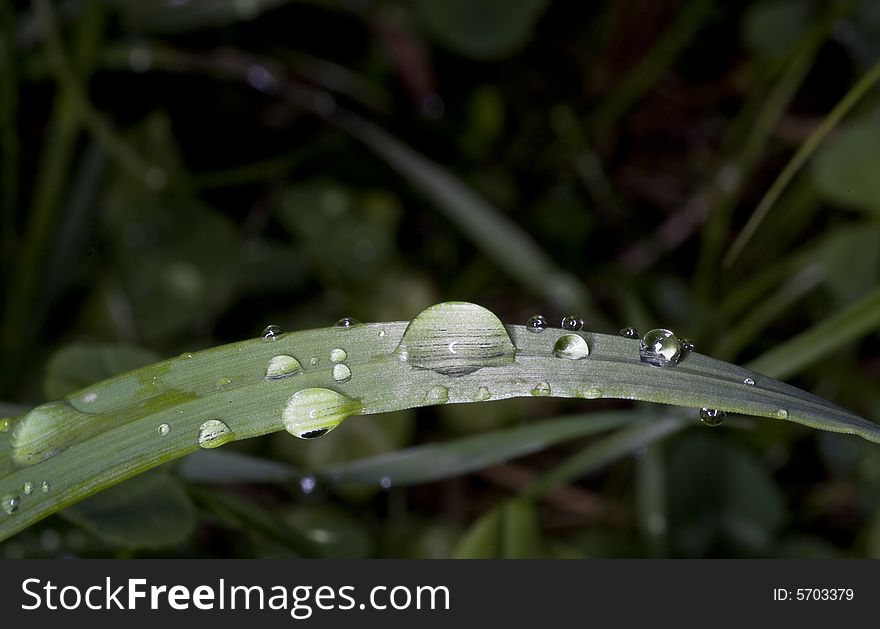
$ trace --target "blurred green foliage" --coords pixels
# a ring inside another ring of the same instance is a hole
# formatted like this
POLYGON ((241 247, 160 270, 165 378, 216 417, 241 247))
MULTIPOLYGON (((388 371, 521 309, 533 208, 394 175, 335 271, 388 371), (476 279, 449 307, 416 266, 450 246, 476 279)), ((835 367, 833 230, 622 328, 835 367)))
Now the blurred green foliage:
MULTIPOLYGON (((362 320, 406 320, 437 300, 460 299, 485 304, 505 320, 520 322, 538 311, 557 321, 572 310, 585 315, 589 330, 666 326, 694 339, 701 352, 744 363, 774 349, 795 383, 868 418, 880 418, 880 368, 876 295, 880 273, 880 92, 872 87, 784 190, 733 264, 722 266, 723 255, 790 157, 880 56, 880 1, 753 0, 747 3, 649 2, 314 0, 0 1, 0 295, 0 416, 149 361, 255 335, 269 322, 291 329, 325 326, 346 314, 362 320), (841 317, 831 341, 812 354, 785 342, 846 309, 854 307, 859 319, 841 317)), ((638 425, 607 436, 549 423, 545 443, 534 447, 535 434, 502 432, 549 417, 629 409, 625 402, 535 399, 443 407, 355 419, 319 441, 299 442, 282 433, 222 448, 232 459, 191 458, 108 490, 1 543, 0 556, 631 557, 880 557, 880 448, 851 437, 818 433, 783 422, 732 420, 711 432, 697 422, 642 440, 638 425), (342 485, 314 471, 368 458, 371 472, 397 464, 405 447, 443 443, 424 463, 457 470, 477 434, 499 449, 494 466, 421 484, 342 485), (222 483, 206 483, 212 464, 227 471, 222 483)), ((665 409, 635 409, 662 419, 665 409)))

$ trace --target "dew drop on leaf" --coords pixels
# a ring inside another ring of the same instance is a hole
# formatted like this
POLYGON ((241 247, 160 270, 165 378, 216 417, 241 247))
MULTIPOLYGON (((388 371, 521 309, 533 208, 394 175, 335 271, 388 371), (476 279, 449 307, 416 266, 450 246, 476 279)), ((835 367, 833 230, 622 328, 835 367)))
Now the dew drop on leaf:
POLYGON ((549 396, 551 393, 551 389, 550 385, 546 382, 540 382, 530 391, 531 395, 536 396, 549 396))
POLYGON ((334 325, 337 327, 346 328, 350 328, 355 326, 360 323, 358 320, 351 317, 343 317, 337 321, 334 325))
POLYGON ((261 335, 264 341, 274 341, 283 331, 281 327, 273 324, 274 325, 268 325, 263 331, 261 335))
POLYGON ((633 327, 625 327, 618 332, 619 336, 630 339, 638 339, 640 336, 637 329, 633 327))
POLYGON ((7 515, 12 515, 17 511, 20 503, 19 495, 7 494, 0 499, 0 506, 7 515))
POLYGON ((339 363, 344 362, 347 358, 347 354, 345 350, 340 348, 335 348, 330 351, 329 357, 331 362, 335 363, 339 363))
POLYGON ((332 371, 332 376, 335 381, 340 383, 345 382, 351 379, 352 373, 350 369, 347 365, 339 363, 334 365, 332 371))
POLYGON ((537 314, 532 316, 527 320, 526 327, 530 332, 535 333, 540 333, 544 331, 548 326, 546 318, 541 315, 537 314))
POLYGON ((582 330, 584 323, 583 319, 576 315, 568 315, 562 319, 561 324, 562 329, 573 332, 582 330))
POLYGON ((743 380, 743 384, 744 384, 748 386, 755 386, 755 380, 750 377, 748 377, 743 380))
POLYGON ((288 400, 282 414, 282 419, 285 429, 291 434, 299 438, 307 439, 318 437, 332 430, 348 417, 360 413, 363 409, 363 405, 360 401, 326 388, 308 388, 296 392, 288 400))
POLYGON ((714 427, 721 425, 726 417, 726 412, 724 411, 704 407, 700 409, 699 418, 705 424, 714 427))
POLYGON ((163 437, 168 435, 170 432, 170 427, 167 423, 163 423, 158 426, 157 429, 158 434, 163 437))
POLYGON ((280 355, 272 357, 267 366, 265 377, 268 379, 282 379, 293 375, 302 370, 301 365, 297 359, 288 355, 280 355))
POLYGON ((640 342, 640 358, 642 362, 659 367, 668 367, 676 365, 681 357, 681 343, 674 333, 666 329, 653 329, 645 334, 640 342))
POLYGON ((23 485, 23 489, 22 487, 23 492, 27 495, 31 495, 34 491, 35 487, 35 485, 33 481, 26 481, 23 485))
POLYGON ((47 481, 44 480, 41 484, 41 491, 44 493, 48 493, 51 489, 51 484, 47 481))
POLYGON ((586 358, 589 354, 589 346, 584 338, 575 334, 564 334, 557 339, 553 349, 553 354, 558 358, 562 358, 572 360, 576 360, 586 358))
POLYGON ((202 448, 209 449, 218 447, 235 439, 235 436, 229 427, 222 421, 216 419, 212 419, 205 422, 200 426, 198 436, 198 445, 202 448))
POLYGON ((427 397, 428 401, 432 404, 444 404, 448 402, 448 387, 438 386, 433 388, 428 392, 427 397))

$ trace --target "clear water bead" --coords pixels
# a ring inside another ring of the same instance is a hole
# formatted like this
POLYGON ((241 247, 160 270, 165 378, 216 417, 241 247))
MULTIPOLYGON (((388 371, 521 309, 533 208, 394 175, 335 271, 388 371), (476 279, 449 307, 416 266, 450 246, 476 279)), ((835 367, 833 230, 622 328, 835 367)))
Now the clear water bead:
POLYGON ((268 325, 263 331, 261 336, 264 340, 269 341, 274 341, 283 331, 281 327, 273 324, 274 325, 268 325))
POLYGON ((44 493, 49 493, 49 492, 51 488, 51 484, 47 481, 43 481, 41 484, 41 491, 44 493))
POLYGON ((168 435, 170 432, 170 427, 167 423, 163 423, 158 426, 157 429, 158 434, 163 437, 168 435))
POLYGON ((344 364, 340 363, 334 365, 332 371, 332 376, 334 381, 342 383, 342 382, 346 382, 351 379, 352 373, 349 367, 344 364))
POLYGON ((640 342, 640 358, 642 362, 659 367, 675 366, 681 357, 681 343, 672 331, 664 329, 653 329, 645 334, 640 342))
POLYGON ((35 486, 34 482, 30 481, 26 481, 23 485, 23 491, 26 495, 30 495, 34 492, 35 486))
POLYGON ((680 338, 681 350, 684 352, 691 352, 695 350, 695 344, 688 338, 680 338))
POLYGON ((630 339, 639 339, 640 335, 637 329, 633 327, 625 327, 618 332, 619 336, 630 339))
POLYGON ((571 360, 576 360, 586 358, 589 354, 589 347, 585 339, 579 335, 573 334, 564 334, 558 338, 554 346, 553 351, 554 356, 571 360))
POLYGON ((347 354, 345 350, 340 348, 335 348, 330 351, 329 358, 332 363, 339 363, 344 362, 347 358, 347 354))
POLYGON ((726 416, 726 412, 718 409, 712 409, 704 407, 700 409, 700 420, 705 424, 713 427, 718 426, 723 423, 724 419, 726 416))
POLYGON ((228 426, 223 422, 216 419, 205 421, 200 427, 198 437, 198 445, 202 448, 209 449, 218 447, 235 439, 234 434, 228 426))
POLYGON ((537 314, 532 316, 527 320, 526 327, 530 332, 535 333, 540 333, 544 331, 548 326, 546 318, 541 315, 537 314))
POLYGON ((583 319, 575 315, 568 315, 562 319, 561 324, 562 329, 573 332, 582 330, 584 323, 583 319))
POLYGON ((3 511, 8 515, 14 514, 18 509, 20 502, 19 496, 9 494, 11 495, 4 495, 0 501, 0 506, 2 506, 3 511))
POLYGON ((748 386, 755 386, 755 380, 750 377, 748 377, 743 380, 743 384, 744 384, 748 386))
POLYGON ((335 327, 350 328, 358 324, 359 322, 358 320, 351 317, 344 317, 340 319, 335 323, 335 327))
POLYGON ((546 382, 540 382, 530 391, 531 395, 536 396, 551 396, 551 389, 550 385, 546 382))

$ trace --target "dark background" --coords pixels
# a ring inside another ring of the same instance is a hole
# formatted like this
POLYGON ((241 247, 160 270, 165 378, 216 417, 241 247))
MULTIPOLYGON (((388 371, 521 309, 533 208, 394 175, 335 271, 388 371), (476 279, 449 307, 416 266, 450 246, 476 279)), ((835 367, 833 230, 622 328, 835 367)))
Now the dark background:
MULTIPOLYGON (((118 351, 141 363, 255 336, 269 322, 290 330, 328 326, 345 314, 364 321, 407 320, 434 302, 457 299, 480 303, 511 323, 542 311, 554 324, 571 311, 585 317, 587 330, 669 327, 693 339, 699 351, 741 365, 871 294, 880 276, 880 129, 877 89, 871 89, 795 177, 732 265, 721 263, 756 206, 795 152, 880 55, 880 3, 765 0, 744 3, 680 2, 265 0, 78 1, 31 3, 0 0, 0 172, 2 294, 0 415, 12 415, 105 375, 118 351), (421 172, 387 158, 399 145, 430 162, 421 172), (494 228, 474 228, 465 217, 494 217, 494 228), (448 200, 460 185, 479 196, 448 200), (505 224, 535 245, 524 250, 505 224)), ((880 556, 880 448, 853 438, 820 433, 786 422, 730 422, 712 431, 695 420, 693 428, 588 475, 527 508, 524 526, 508 523, 514 544, 489 541, 468 552, 490 556, 591 557, 789 557, 880 556)), ((287 556, 303 552, 286 537, 308 538, 319 557, 444 557, 465 554, 460 541, 472 525, 538 475, 591 441, 577 441, 466 476, 410 488, 302 491, 285 484, 206 486, 171 477, 182 499, 131 506, 156 511, 163 533, 125 527, 145 518, 117 513, 112 523, 54 516, 0 545, 0 556, 287 556)), ((316 443, 299 443, 284 433, 228 447, 289 463, 307 472, 326 464, 572 413, 632 406, 628 402, 543 399, 441 407, 359 419, 316 443)), ((878 338, 874 331, 812 362, 786 379, 866 417, 880 417, 878 338)))

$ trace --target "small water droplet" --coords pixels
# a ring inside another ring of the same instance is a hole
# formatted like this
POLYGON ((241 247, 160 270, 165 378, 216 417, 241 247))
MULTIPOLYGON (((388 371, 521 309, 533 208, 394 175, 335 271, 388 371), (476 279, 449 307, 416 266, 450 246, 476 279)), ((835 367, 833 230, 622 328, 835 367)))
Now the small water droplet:
POLYGON ((708 426, 716 427, 722 424, 726 415, 725 411, 703 407, 700 410, 699 416, 701 421, 708 426))
POLYGON ((541 315, 537 314, 532 316, 527 320, 526 327, 530 332, 535 333, 540 333, 544 331, 548 326, 546 318, 541 315))
POLYGON ((261 337, 266 341, 274 341, 277 337, 283 333, 282 327, 273 324, 266 327, 263 331, 261 337))
POLYGON ((578 392, 577 395, 578 397, 586 399, 597 399, 602 397, 602 390, 598 387, 590 387, 578 392))
POLYGON ((34 492, 35 486, 34 482, 30 481, 26 481, 23 485, 23 491, 26 495, 30 495, 34 492))
POLYGON ((232 379, 228 377, 222 377, 217 379, 216 386, 217 389, 222 389, 228 386, 232 383, 232 379))
POLYGON ((388 490, 392 486, 392 482, 389 476, 383 476, 380 481, 380 485, 384 490, 388 490))
POLYGON ((476 401, 483 401, 487 400, 491 398, 491 393, 489 389, 485 386, 481 386, 478 390, 475 397, 476 401))
POLYGON ((51 484, 47 481, 43 481, 41 484, 41 491, 44 493, 48 493, 51 489, 51 484))
POLYGON ((575 315, 568 315, 562 319, 561 324, 562 329, 573 332, 582 330, 584 323, 583 319, 575 315))
POLYGON ((212 419, 205 422, 200 426, 198 436, 198 445, 202 448, 209 449, 219 447, 235 439, 235 436, 229 427, 222 421, 216 419, 212 419))
POLYGON ((557 339, 553 349, 553 354, 558 358, 563 358, 572 360, 576 360, 586 358, 589 354, 589 346, 584 338, 575 334, 564 334, 557 339))
POLYGON ((189 352, 184 352, 179 355, 179 358, 190 359, 194 357, 193 353, 189 352))
POLYGON ((3 496, 0 500, 0 506, 2 506, 3 510, 7 515, 11 515, 17 511, 20 503, 20 498, 16 495, 9 494, 3 496))
POLYGON ((317 365, 319 361, 318 360, 316 357, 312 357, 309 362, 311 366, 313 366, 317 365))
POLYGON ((157 429, 158 434, 163 437, 168 435, 170 432, 170 427, 167 423, 163 423, 158 426, 157 429))
POLYGON ((378 335, 379 338, 384 338, 386 335, 386 331, 384 330, 379 330, 378 335))
POLYGON ((9 431, 12 425, 12 418, 7 418, 3 417, 5 418, 0 418, 0 433, 9 431))
POLYGON ((448 387, 438 386, 433 388, 427 393, 427 398, 431 404, 444 404, 448 402, 448 387))
POLYGON ((750 377, 746 377, 743 381, 743 385, 744 384, 748 386, 755 386, 755 380, 750 377))
POLYGON ((777 418, 784 419, 788 418, 788 411, 785 409, 779 409, 774 412, 774 414, 777 418))
POLYGON ((675 334, 669 330, 663 329, 655 329, 646 333, 640 342, 640 355, 641 361, 658 367, 667 367, 676 365, 681 356, 681 344, 675 334))
POLYGON ((311 475, 307 475, 300 479, 300 487, 303 493, 308 495, 312 493, 315 488, 317 483, 315 477, 311 475))
POLYGON ((349 328, 353 327, 360 323, 358 320, 351 317, 344 317, 340 319, 335 323, 335 327, 349 328))
POLYGON ((636 339, 640 338, 639 332, 636 328, 632 327, 625 327, 618 332, 619 336, 630 339, 636 339))
POLYGON ((335 363, 339 363, 344 362, 347 358, 347 354, 345 350, 340 348, 335 348, 330 351, 329 357, 331 362, 335 363))
POLYGON ((340 383, 345 382, 351 379, 352 375, 350 368, 346 365, 340 363, 333 366, 332 372, 332 376, 335 381, 340 383))
POLYGON ((550 385, 546 382, 540 382, 530 391, 531 395, 536 396, 549 396, 551 393, 551 389, 550 385))
POLYGON ((288 400, 282 414, 282 419, 286 430, 291 434, 297 437, 307 439, 320 436, 332 430, 348 417, 360 413, 363 409, 363 405, 360 401, 326 388, 307 388, 294 393, 288 400))
POLYGON ((688 337, 680 339, 681 350, 684 352, 691 352, 695 350, 695 345, 688 337))
POLYGON ((293 375, 302 370, 301 365, 297 359, 288 355, 278 355, 270 359, 266 371, 265 377, 268 379, 282 379, 293 375))

